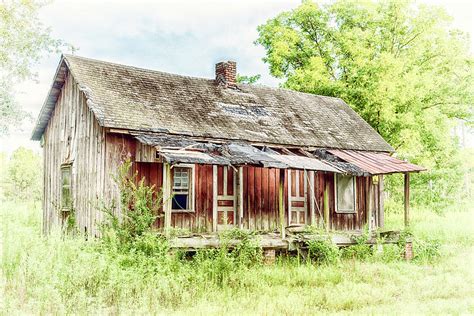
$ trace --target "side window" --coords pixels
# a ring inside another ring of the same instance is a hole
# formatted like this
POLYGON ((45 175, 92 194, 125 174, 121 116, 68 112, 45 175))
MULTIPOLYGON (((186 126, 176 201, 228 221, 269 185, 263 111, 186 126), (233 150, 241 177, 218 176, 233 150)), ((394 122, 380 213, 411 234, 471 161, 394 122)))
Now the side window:
POLYGON ((172 169, 173 171, 172 196, 172 211, 194 211, 193 194, 193 174, 194 168, 190 166, 177 166, 172 169))
POLYGON ((355 178, 356 177, 338 174, 336 176, 336 211, 340 213, 355 213, 355 178))
POLYGON ((62 185, 61 194, 61 208, 64 210, 70 210, 72 207, 72 202, 71 181, 71 165, 65 165, 61 166, 61 187, 62 185))

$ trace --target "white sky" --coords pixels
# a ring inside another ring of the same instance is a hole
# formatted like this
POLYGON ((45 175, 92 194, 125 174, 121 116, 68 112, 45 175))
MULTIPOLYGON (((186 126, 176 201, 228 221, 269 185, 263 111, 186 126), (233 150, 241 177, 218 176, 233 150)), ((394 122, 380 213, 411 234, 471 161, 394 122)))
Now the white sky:
MULTIPOLYGON (((214 66, 216 62, 224 60, 236 60, 239 74, 249 75, 262 74, 261 83, 273 86, 279 84, 277 80, 269 75, 268 68, 262 61, 264 54, 263 48, 253 44, 257 36, 256 27, 281 12, 298 6, 302 1, 265 0, 261 1, 252 0, 150 1, 94 1, 90 0, 74 1, 57 0, 41 9, 40 16, 43 23, 51 28, 54 37, 62 39, 78 48, 77 55, 181 74, 212 78, 214 74, 214 66)), ((10 152, 20 146, 25 146, 40 151, 39 143, 29 140, 35 121, 50 87, 61 54, 53 54, 44 58, 35 68, 38 75, 37 80, 23 83, 17 86, 18 95, 17 100, 25 110, 31 113, 32 119, 25 122, 22 127, 12 131, 9 136, 0 138, 0 151, 10 152)), ((472 44, 474 31, 474 1, 466 0, 425 0, 420 2, 444 6, 453 19, 453 26, 470 33, 472 44)))

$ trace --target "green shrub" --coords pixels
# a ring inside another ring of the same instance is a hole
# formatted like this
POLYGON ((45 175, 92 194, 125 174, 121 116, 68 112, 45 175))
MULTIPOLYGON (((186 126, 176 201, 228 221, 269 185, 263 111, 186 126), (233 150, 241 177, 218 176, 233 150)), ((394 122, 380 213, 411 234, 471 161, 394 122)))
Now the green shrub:
POLYGON ((225 231, 219 236, 221 243, 226 244, 231 240, 238 241, 238 242, 230 251, 230 255, 235 258, 236 263, 241 267, 250 267, 257 264, 261 264, 263 261, 262 249, 258 241, 258 237, 254 231, 248 231, 236 228, 229 230, 225 231))
POLYGON ((369 239, 368 231, 359 236, 352 236, 353 241, 355 241, 355 244, 342 249, 342 257, 346 259, 352 259, 367 260, 373 256, 373 247, 367 243, 369 239))
POLYGON ((107 215, 106 219, 101 225, 102 241, 113 248, 122 248, 126 251, 136 246, 132 245, 143 235, 152 232, 152 226, 158 216, 158 212, 162 205, 162 193, 156 193, 153 186, 148 186, 144 184, 144 179, 137 181, 137 173, 131 175, 131 162, 128 160, 121 165, 117 175, 114 179, 118 185, 120 190, 121 204, 121 216, 116 215, 116 209, 114 203, 110 206, 103 206, 102 211, 107 215))
POLYGON ((316 239, 308 242, 308 259, 319 264, 335 264, 339 262, 340 256, 340 252, 337 246, 333 244, 330 240, 324 239, 316 239))
POLYGON ((432 238, 423 239, 419 238, 413 238, 413 247, 414 261, 422 263, 429 263, 433 262, 438 259, 441 255, 440 250, 441 244, 440 240, 432 238))
POLYGON ((398 244, 383 244, 382 247, 382 251, 381 255, 376 258, 380 260, 380 261, 387 262, 392 262, 401 261, 403 257, 404 252, 404 248, 399 246, 398 244))

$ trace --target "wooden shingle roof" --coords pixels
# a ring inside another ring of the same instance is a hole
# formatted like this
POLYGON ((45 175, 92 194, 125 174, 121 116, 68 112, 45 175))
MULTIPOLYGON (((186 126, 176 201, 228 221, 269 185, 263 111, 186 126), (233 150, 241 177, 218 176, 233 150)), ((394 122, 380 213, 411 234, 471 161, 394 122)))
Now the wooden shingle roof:
POLYGON ((88 100, 88 104, 101 126, 122 129, 228 140, 236 140, 256 143, 294 146, 391 152, 393 148, 365 121, 341 99, 297 92, 285 89, 273 88, 257 85, 237 84, 236 88, 227 88, 216 85, 214 79, 194 78, 89 59, 76 56, 64 55, 58 68, 56 79, 38 119, 31 139, 40 139, 46 127, 58 95, 58 88, 64 77, 65 69, 69 70, 88 100))

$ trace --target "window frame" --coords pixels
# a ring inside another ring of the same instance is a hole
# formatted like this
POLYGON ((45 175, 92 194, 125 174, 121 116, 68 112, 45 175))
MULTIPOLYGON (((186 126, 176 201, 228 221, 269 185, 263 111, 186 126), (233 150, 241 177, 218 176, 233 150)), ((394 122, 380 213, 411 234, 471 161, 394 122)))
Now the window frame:
POLYGON ((62 164, 60 167, 60 183, 61 187, 60 200, 60 209, 63 211, 71 211, 73 208, 73 204, 72 183, 72 166, 71 162, 66 164, 62 164), (64 196, 64 187, 66 186, 68 187, 69 197, 68 205, 65 205, 64 196), (65 170, 68 170, 69 174, 69 184, 65 186, 64 181, 63 174, 65 170))
POLYGON ((174 213, 194 213, 195 211, 195 164, 177 164, 172 166, 171 170, 172 174, 172 180, 170 184, 171 199, 173 198, 175 194, 174 185, 174 172, 175 168, 185 168, 190 169, 191 176, 188 179, 188 209, 173 209, 173 201, 171 200, 171 212, 174 213))
POLYGON ((334 173, 334 186, 335 206, 335 211, 336 213, 347 214, 356 214, 357 212, 357 205, 356 201, 357 193, 357 187, 356 183, 357 177, 352 175, 347 175, 334 173), (354 206, 352 210, 344 209, 340 210, 339 208, 338 201, 338 175, 339 175, 343 177, 350 177, 352 178, 353 190, 353 204, 354 206))

